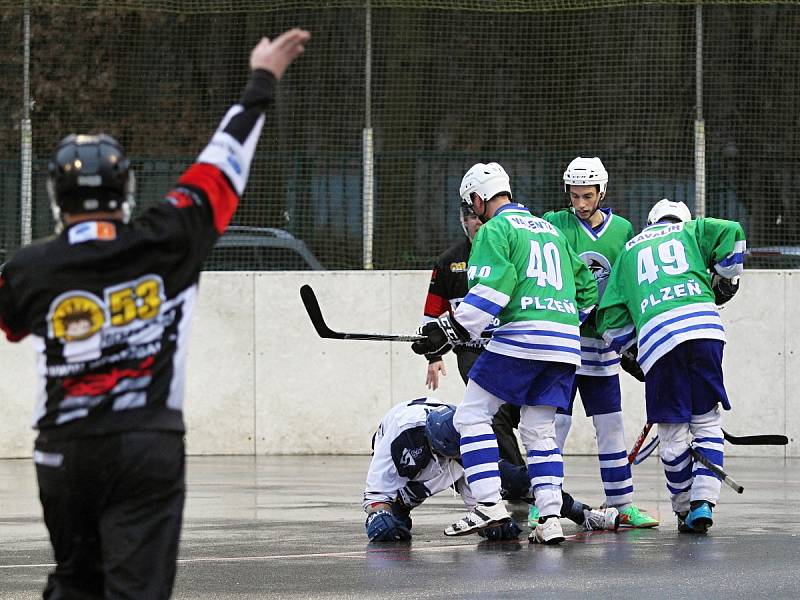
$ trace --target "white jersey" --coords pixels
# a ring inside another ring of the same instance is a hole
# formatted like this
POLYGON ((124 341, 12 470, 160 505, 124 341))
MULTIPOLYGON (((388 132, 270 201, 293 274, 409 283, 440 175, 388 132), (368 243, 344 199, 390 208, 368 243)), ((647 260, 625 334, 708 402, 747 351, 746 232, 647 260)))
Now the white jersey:
POLYGON ((444 404, 432 398, 420 398, 415 400, 398 404, 385 414, 373 439, 373 456, 367 476, 363 502, 365 510, 370 504, 379 502, 392 503, 398 498, 409 508, 416 507, 428 497, 450 488, 458 489, 466 506, 470 510, 477 504, 465 480, 463 467, 457 459, 444 458, 433 453, 425 435, 426 416, 432 409, 444 404))

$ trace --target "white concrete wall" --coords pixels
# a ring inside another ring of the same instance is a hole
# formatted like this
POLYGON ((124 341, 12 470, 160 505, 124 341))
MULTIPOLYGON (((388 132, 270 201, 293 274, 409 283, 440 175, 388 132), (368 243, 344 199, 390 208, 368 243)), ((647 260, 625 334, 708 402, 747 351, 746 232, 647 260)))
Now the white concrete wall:
MULTIPOLYGON (((304 311, 298 292, 300 285, 310 283, 318 295, 325 318, 333 329, 371 333, 412 333, 417 328, 430 274, 426 271, 330 272, 305 273, 204 273, 190 348, 186 409, 188 451, 195 454, 369 453, 371 435, 384 411, 398 402, 425 395, 425 359, 412 354, 408 343, 323 340, 316 335, 304 311)), ((727 386, 734 409, 725 415, 724 426, 731 434, 784 433, 792 440, 787 448, 725 446, 731 456, 800 456, 800 404, 792 391, 800 386, 800 315, 791 309, 800 297, 800 272, 747 271, 739 294, 722 312, 729 338, 724 364, 727 386)), ((32 346, 26 342, 20 345, 0 343, 0 359, 4 374, 0 382, 0 457, 29 457, 34 433, 30 429, 35 384, 32 346)), ((642 385, 623 373, 623 406, 626 416, 626 436, 631 444, 645 422, 642 385)), ((578 401, 565 453, 592 454, 595 450, 593 430, 578 401)), ((435 397, 458 404, 464 389, 452 353, 446 359, 448 374, 435 397)))

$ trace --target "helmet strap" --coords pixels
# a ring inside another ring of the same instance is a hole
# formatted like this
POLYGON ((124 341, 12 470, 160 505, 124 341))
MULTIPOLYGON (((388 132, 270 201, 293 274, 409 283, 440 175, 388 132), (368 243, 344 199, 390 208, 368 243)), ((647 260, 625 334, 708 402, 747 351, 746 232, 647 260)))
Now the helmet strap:
POLYGON ((473 193, 480 198, 483 204, 483 209, 480 214, 476 210, 475 212, 475 208, 474 199, 472 206, 473 211, 482 223, 484 224, 489 221, 486 217, 486 213, 488 208, 488 201, 487 201, 480 197, 477 193, 473 192, 473 193))

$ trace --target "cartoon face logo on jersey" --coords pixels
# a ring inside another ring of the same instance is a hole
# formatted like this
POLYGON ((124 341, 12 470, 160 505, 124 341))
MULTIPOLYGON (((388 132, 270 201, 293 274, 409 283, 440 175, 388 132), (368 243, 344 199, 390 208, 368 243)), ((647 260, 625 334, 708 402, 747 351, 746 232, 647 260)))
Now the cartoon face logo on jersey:
POLYGON ((103 304, 99 298, 87 292, 68 292, 56 298, 53 302, 47 316, 49 336, 60 339, 64 342, 69 342, 87 339, 99 331, 107 320, 103 304))
POLYGON ((602 297, 605 290, 611 269, 611 265, 608 259, 603 255, 599 253, 591 251, 580 253, 580 258, 584 261, 592 273, 597 283, 599 296, 602 297))

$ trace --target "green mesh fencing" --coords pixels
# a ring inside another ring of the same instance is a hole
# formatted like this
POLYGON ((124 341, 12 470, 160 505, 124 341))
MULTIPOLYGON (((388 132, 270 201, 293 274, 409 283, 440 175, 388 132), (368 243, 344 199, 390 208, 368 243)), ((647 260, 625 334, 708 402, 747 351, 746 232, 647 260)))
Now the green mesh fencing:
POLYGON ((800 247, 800 212, 793 196, 800 143, 800 2, 704 2, 699 17, 695 2, 464 0, 460 1, 122 0, 0 0, 0 259, 23 243, 24 237, 23 149, 25 14, 29 15, 32 152, 31 236, 49 235, 52 227, 43 173, 51 149, 62 136, 73 131, 108 131, 124 144, 137 172, 139 207, 158 200, 202 149, 225 109, 236 99, 247 78, 247 55, 257 39, 299 24, 313 33, 307 51, 287 72, 260 142, 249 185, 233 223, 242 228, 206 267, 218 269, 309 268, 295 246, 306 247, 325 269, 426 268, 436 254, 463 235, 458 220, 458 187, 462 174, 475 162, 499 161, 511 175, 514 197, 538 213, 565 205, 560 176, 574 156, 600 156, 610 174, 607 203, 640 228, 651 205, 662 197, 685 201, 694 211, 703 197, 706 215, 741 220, 751 247, 800 247), (703 116, 703 186, 696 186, 698 140, 695 135, 697 116, 703 116), (372 132, 371 162, 365 187, 365 128, 372 132), (697 62, 697 22, 702 23, 702 61, 697 62), (703 98, 697 98, 699 71, 703 98), (258 241, 250 228, 262 230, 258 241))

